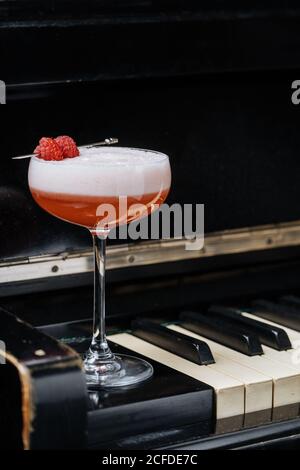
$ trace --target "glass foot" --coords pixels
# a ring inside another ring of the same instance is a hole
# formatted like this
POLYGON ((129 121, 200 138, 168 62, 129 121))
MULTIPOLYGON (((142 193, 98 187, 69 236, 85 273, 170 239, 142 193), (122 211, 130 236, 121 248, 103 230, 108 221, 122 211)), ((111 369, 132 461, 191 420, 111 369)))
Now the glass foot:
POLYGON ((87 386, 91 389, 122 387, 133 385, 148 379, 153 375, 153 367, 148 362, 129 355, 117 355, 105 360, 92 356, 87 357, 84 362, 87 386))

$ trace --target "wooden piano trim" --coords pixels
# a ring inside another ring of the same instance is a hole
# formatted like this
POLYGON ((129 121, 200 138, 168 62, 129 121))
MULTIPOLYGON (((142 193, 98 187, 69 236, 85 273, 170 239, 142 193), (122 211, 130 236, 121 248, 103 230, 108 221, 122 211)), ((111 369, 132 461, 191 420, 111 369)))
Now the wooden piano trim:
MULTIPOLYGON (((107 269, 116 269, 151 265, 225 255, 245 253, 254 251, 275 249, 300 245, 300 220, 292 222, 230 230, 219 232, 210 233, 205 236, 203 248, 195 250, 186 249, 187 239, 176 239, 149 241, 108 247, 108 256, 107 269)), ((86 251, 52 254, 0 263, 0 285, 21 281, 43 279, 93 272, 93 262, 92 251, 86 251)))

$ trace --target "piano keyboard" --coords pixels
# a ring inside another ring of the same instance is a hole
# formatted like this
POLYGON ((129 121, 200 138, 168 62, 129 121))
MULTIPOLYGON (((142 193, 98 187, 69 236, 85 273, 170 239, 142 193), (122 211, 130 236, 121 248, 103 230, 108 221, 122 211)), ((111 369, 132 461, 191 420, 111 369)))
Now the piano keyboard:
POLYGON ((272 303, 268 304, 267 314, 261 311, 261 306, 255 303, 253 309, 245 310, 221 307, 212 307, 207 313, 199 312, 186 312, 180 315, 180 321, 161 326, 150 320, 138 320, 132 323, 132 333, 120 333, 109 336, 110 341, 210 386, 215 390, 215 433, 221 433, 235 431, 240 429, 298 417, 300 413, 300 307, 295 300, 291 308, 283 301, 277 304, 272 316, 272 303), (286 307, 282 322, 277 313, 286 307))

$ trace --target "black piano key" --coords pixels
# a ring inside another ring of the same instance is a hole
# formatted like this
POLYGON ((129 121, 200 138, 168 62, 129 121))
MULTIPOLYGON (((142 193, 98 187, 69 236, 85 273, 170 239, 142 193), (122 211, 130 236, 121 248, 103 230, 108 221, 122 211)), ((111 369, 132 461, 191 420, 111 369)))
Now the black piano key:
POLYGON ((206 365, 215 363, 215 361, 208 345, 203 341, 195 339, 175 331, 169 329, 163 326, 146 319, 137 319, 132 322, 132 334, 166 350, 200 365, 206 365))
POLYGON ((214 305, 210 307, 209 312, 210 316, 224 320, 230 325, 236 326, 240 327, 243 331, 256 335, 262 343, 274 349, 281 351, 291 349, 292 347, 291 343, 287 334, 283 329, 252 319, 242 316, 239 310, 235 308, 225 307, 221 305, 214 305))
POLYGON ((210 318, 209 314, 204 314, 196 312, 182 312, 180 315, 181 325, 185 328, 208 338, 214 341, 236 350, 244 354, 251 356, 263 354, 262 346, 257 336, 243 331, 237 327, 230 325, 230 326, 221 320, 210 318))
POLYGON ((251 311, 256 315, 266 319, 298 331, 300 331, 300 309, 291 306, 286 304, 273 302, 259 299, 253 302, 251 311))

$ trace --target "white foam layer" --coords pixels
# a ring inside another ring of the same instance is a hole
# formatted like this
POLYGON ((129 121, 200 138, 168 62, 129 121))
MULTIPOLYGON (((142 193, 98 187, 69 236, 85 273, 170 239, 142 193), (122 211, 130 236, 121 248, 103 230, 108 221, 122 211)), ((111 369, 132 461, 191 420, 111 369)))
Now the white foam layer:
POLYGON ((134 196, 150 193, 155 193, 169 188, 171 183, 171 175, 168 157, 162 153, 138 149, 114 147, 101 147, 97 148, 81 148, 79 157, 65 159, 61 161, 46 161, 32 156, 29 168, 28 178, 30 187, 40 191, 63 194, 94 196, 119 196, 123 195, 134 196))

